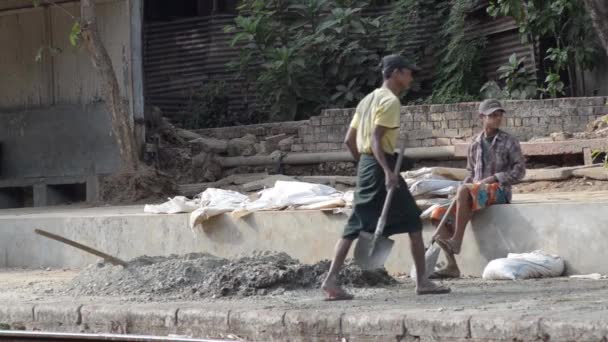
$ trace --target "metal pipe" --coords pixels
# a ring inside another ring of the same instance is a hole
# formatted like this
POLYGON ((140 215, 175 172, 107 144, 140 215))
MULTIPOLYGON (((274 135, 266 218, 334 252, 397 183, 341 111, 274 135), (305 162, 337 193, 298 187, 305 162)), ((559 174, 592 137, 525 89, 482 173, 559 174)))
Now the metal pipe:
MULTIPOLYGON (((327 162, 353 162, 354 160, 349 152, 322 152, 318 153, 288 153, 279 161, 283 164, 292 165, 302 165, 317 164, 327 162)), ((405 156, 414 159, 439 159, 454 158, 454 146, 441 146, 439 147, 411 148, 405 150, 405 156)), ((279 160, 276 156, 253 156, 249 157, 228 157, 218 158, 220 165, 225 168, 241 166, 261 166, 278 164, 279 160)))

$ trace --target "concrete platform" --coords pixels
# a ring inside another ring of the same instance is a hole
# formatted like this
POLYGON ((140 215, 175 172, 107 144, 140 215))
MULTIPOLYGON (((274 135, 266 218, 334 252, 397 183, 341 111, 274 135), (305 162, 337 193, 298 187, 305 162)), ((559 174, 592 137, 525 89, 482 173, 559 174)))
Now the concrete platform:
MULTIPOLYGON (((35 285, 21 288, 21 293, 25 292, 26 299, 15 300, 13 292, 0 281, 0 329, 98 333, 141 334, 162 336, 173 335, 246 341, 408 341, 605 341, 608 336, 608 291, 605 280, 595 281, 558 278, 544 280, 488 282, 477 280, 460 280, 449 283, 453 290, 452 294, 437 296, 415 296, 410 281, 399 286, 382 289, 350 289, 356 296, 354 301, 323 302, 318 291, 302 291, 276 296, 222 299, 205 299, 189 302, 156 302, 149 300, 130 300, 108 297, 75 297, 55 296, 52 291, 36 295, 31 289, 35 285)), ((30 277, 26 283, 37 282, 30 277)))
MULTIPOLYGON (((194 232, 188 229, 188 214, 164 215, 144 214, 141 206, 103 208, 66 207, 0 210, 0 267, 82 267, 95 261, 95 257, 70 247, 34 234, 34 228, 44 229, 102 250, 123 259, 128 259, 143 255, 164 255, 194 252, 206 252, 225 257, 232 257, 257 250, 283 251, 307 263, 331 258, 334 245, 342 231, 347 215, 313 211, 258 212, 241 219, 234 219, 225 214, 209 222, 209 230, 194 232)), ((608 193, 576 193, 515 196, 514 204, 493 207, 476 216, 466 235, 465 248, 459 258, 466 275, 480 275, 488 261, 503 257, 509 252, 525 252, 539 249, 562 256, 567 261, 568 273, 608 273, 608 264, 598 261, 608 259, 608 250, 604 247, 608 239, 608 193)), ((411 261, 407 236, 396 236, 396 245, 386 267, 393 273, 409 272, 411 261)), ((424 232, 428 235, 431 231, 429 226, 424 232)))

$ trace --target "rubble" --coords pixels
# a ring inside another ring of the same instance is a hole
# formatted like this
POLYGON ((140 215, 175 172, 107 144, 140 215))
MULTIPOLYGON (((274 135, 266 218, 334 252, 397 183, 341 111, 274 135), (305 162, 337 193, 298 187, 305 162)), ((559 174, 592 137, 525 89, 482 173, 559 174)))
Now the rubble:
MULTIPOLYGON (((318 288, 329 269, 330 261, 323 261, 310 265, 302 264, 295 259, 284 253, 261 252, 232 260, 216 257, 209 254, 193 253, 180 256, 158 257, 143 256, 129 261, 127 268, 107 264, 99 262, 84 269, 67 287, 64 292, 71 295, 98 295, 117 296, 151 294, 156 298, 163 297, 186 299, 210 297, 243 296, 281 294, 288 290, 318 288)), ((344 286, 363 287, 378 287, 396 285, 397 281, 384 270, 364 271, 354 264, 347 264, 340 273, 339 280, 344 286)))

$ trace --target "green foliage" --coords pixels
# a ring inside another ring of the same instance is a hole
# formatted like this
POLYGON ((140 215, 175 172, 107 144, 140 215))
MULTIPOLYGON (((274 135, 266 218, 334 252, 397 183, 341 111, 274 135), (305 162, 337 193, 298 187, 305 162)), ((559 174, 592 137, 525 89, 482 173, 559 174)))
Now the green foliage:
POLYGON ((608 168, 608 152, 603 151, 599 150, 596 150, 592 152, 592 160, 594 161, 599 158, 602 158, 601 162, 605 168, 608 168))
POLYGON ((525 68, 525 57, 518 59, 515 52, 510 57, 508 63, 498 68, 499 80, 504 86, 502 89, 496 81, 489 81, 481 88, 482 98, 513 99, 526 99, 535 98, 537 93, 536 79, 535 75, 529 72, 525 68))
POLYGON ((565 85, 561 78, 564 72, 572 78, 575 73, 575 64, 586 70, 592 69, 600 54, 598 42, 590 19, 583 3, 579 0, 491 0, 487 12, 492 16, 512 16, 518 24, 523 42, 531 42, 538 46, 541 41, 553 44, 545 51, 541 51, 547 61, 545 87, 540 89, 546 95, 553 97, 564 94, 565 85))
POLYGON ((239 71, 257 97, 260 111, 269 111, 271 120, 292 120, 301 115, 317 111, 331 104, 339 106, 354 106, 363 94, 378 84, 381 76, 377 69, 381 57, 374 46, 378 42, 380 18, 370 19, 362 16, 360 11, 368 5, 368 1, 346 0, 339 1, 321 0, 277 0, 273 1, 243 0, 239 9, 239 15, 232 26, 226 27, 225 32, 237 32, 231 44, 243 44, 238 60, 233 61, 228 65, 239 71))
POLYGON ((208 127, 230 126, 234 124, 228 112, 228 98, 226 95, 226 88, 224 82, 214 81, 210 81, 198 88, 193 89, 189 95, 189 99, 186 108, 179 115, 178 119, 183 127, 189 129, 196 129, 208 127))
POLYGON ((450 2, 450 6, 442 8, 443 15, 448 17, 442 29, 439 43, 440 49, 438 54, 440 59, 436 71, 431 102, 436 103, 449 103, 476 100, 481 86, 482 73, 480 67, 481 54, 486 42, 484 37, 469 37, 465 35, 465 31, 470 22, 466 20, 466 15, 473 3, 469 0, 458 0, 450 2))
POLYGON ((72 46, 77 46, 80 40, 81 36, 81 29, 80 22, 76 21, 73 25, 70 32, 69 36, 69 40, 72 46))

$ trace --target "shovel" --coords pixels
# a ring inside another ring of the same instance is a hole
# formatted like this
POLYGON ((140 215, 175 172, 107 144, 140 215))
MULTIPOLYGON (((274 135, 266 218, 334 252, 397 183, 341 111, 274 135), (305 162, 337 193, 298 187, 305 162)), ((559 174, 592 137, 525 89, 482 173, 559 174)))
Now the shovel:
MULTIPOLYGON (((428 279, 430 275, 434 272, 439 256, 441 249, 438 244, 434 243, 432 240, 425 253, 425 279, 428 279)), ((438 233, 445 224, 449 215, 453 208, 456 203, 456 198, 453 198, 447 210, 439 224, 435 230, 433 236, 438 233)), ((411 268, 410 276, 413 280, 417 278, 417 274, 415 264, 411 268)))
MULTIPOLYGON (((394 244, 394 240, 384 237, 383 232, 386 224, 388 213, 396 187, 391 187, 388 191, 381 214, 376 227, 374 234, 366 232, 360 232, 354 252, 354 259, 356 264, 360 266, 363 270, 373 270, 383 268, 386 261, 391 251, 394 244)), ((394 173, 399 175, 404 154, 405 144, 402 143, 397 161, 395 165, 394 173)))

